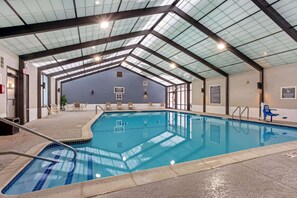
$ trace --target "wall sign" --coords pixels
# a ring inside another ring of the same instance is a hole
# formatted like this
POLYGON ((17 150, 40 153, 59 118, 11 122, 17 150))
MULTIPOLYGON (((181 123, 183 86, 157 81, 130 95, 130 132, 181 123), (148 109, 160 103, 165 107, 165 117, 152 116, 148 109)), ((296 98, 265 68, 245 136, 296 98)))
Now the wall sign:
POLYGON ((221 104, 221 85, 211 85, 210 88, 210 94, 209 99, 210 97, 210 103, 213 104, 221 104))
POLYGON ((121 101, 122 99, 122 94, 116 94, 116 100, 121 101))
POLYGON ((296 99, 296 86, 288 86, 286 87, 281 87, 281 99, 296 99))
POLYGON ((125 87, 114 87, 114 93, 118 93, 122 94, 125 93, 125 87))

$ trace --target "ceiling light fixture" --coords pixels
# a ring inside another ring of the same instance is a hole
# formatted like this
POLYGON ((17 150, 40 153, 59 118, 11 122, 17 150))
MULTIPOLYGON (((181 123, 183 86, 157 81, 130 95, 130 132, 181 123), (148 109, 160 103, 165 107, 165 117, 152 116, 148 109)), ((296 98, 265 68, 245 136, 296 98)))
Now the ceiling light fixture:
POLYGON ((176 67, 175 63, 171 63, 170 66, 171 68, 175 68, 176 67))
POLYGON ((95 49, 97 47, 93 46, 92 49, 95 49))
POLYGON ((221 43, 220 42, 217 46, 217 48, 221 50, 226 48, 225 44, 221 43))
POLYGON ((95 56, 94 59, 96 62, 100 61, 101 59, 101 57, 99 56, 95 56))
POLYGON ((105 29, 109 26, 109 22, 108 21, 104 21, 102 22, 101 23, 101 28, 105 29))
POLYGON ((96 2, 95 0, 95 4, 98 5, 100 4, 100 1, 97 0, 96 2))

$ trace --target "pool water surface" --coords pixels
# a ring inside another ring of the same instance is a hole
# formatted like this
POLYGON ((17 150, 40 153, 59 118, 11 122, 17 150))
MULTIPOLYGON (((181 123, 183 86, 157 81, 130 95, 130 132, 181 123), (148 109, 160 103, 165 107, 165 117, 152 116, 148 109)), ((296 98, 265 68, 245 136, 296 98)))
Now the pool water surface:
POLYGON ((72 145, 78 150, 77 162, 71 162, 73 155, 72 151, 66 149, 56 145, 49 146, 40 153, 40 156, 56 159, 62 161, 56 164, 39 160, 34 160, 12 181, 2 190, 2 194, 15 195, 95 179, 109 177, 153 168, 170 165, 228 153, 273 144, 297 140, 297 129, 293 128, 259 123, 233 120, 191 114, 166 111, 159 111, 157 112, 137 112, 105 113, 92 125, 93 139, 88 143, 72 145))

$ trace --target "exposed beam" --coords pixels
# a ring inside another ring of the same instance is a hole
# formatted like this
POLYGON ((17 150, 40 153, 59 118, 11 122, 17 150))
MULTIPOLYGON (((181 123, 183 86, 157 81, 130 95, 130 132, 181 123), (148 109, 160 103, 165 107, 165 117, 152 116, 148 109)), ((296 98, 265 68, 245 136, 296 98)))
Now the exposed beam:
MULTIPOLYGON (((79 79, 85 77, 99 73, 110 70, 116 68, 120 67, 119 65, 117 66, 108 68, 100 70, 100 71, 95 72, 85 75, 84 75, 70 79, 66 80, 61 82, 61 91, 62 89, 62 84, 68 82, 79 79)), ((61 80, 57 80, 59 81, 63 80, 62 78, 61 80)))
MULTIPOLYGON (((103 66, 98 67, 94 68, 93 68, 78 72, 71 74, 67 76, 63 76, 55 79, 59 81, 65 79, 66 79, 70 77, 70 78, 74 77, 78 75, 85 74, 88 72, 92 72, 97 70, 100 69, 104 69, 109 67, 112 65, 105 65, 103 66)), ((116 65, 116 63, 112 64, 115 65, 116 65)))
POLYGON ((227 73, 210 63, 199 56, 193 53, 180 45, 173 41, 161 34, 155 31, 152 31, 152 34, 158 38, 171 45, 179 50, 184 53, 201 63, 225 77, 229 76, 228 75, 227 73))
POLYGON ((230 44, 203 25, 199 22, 197 21, 186 13, 184 12, 180 9, 176 7, 173 10, 175 14, 176 14, 198 29, 199 30, 214 40, 219 43, 224 43, 226 47, 227 51, 228 50, 241 59, 248 64, 254 68, 259 71, 262 71, 263 69, 264 68, 254 61, 238 50, 230 44))
POLYGON ((174 83, 156 74, 150 71, 145 69, 130 62, 126 60, 126 63, 129 65, 134 67, 147 73, 160 79, 170 84, 174 84, 174 83))
POLYGON ((139 49, 140 48, 160 58, 161 59, 162 59, 170 64, 170 63, 174 63, 175 64, 177 68, 179 68, 189 74, 190 74, 195 77, 199 79, 204 80, 205 78, 190 70, 182 66, 166 57, 160 54, 149 48, 142 45, 139 45, 139 49))
POLYGON ((38 52, 23 55, 19 56, 24 60, 27 61, 29 60, 36 59, 48 56, 50 56, 58 54, 85 48, 99 45, 104 44, 111 42, 127 39, 146 35, 150 31, 146 30, 145 31, 141 31, 130 33, 114 36, 86 42, 57 48, 52 49, 38 52))
POLYGON ((133 54, 130 55, 130 56, 150 66, 163 72, 163 73, 167 73, 166 74, 175 78, 181 81, 186 83, 190 83, 190 81, 188 81, 170 72, 169 72, 166 70, 148 61, 133 54))
POLYGON ((291 26, 287 20, 278 13, 266 0, 252 0, 252 2, 258 6, 268 17, 272 20, 284 31, 294 40, 297 42, 297 33, 296 29, 291 26))
POLYGON ((160 6, 158 7, 146 8, 140 9, 130 10, 119 12, 110 13, 91 16, 81 17, 55 21, 39 23, 35 24, 16 26, 10 27, 0 28, 0 39, 9 38, 13 37, 46 32, 75 27, 80 26, 100 23, 102 21, 107 21, 105 20, 111 21, 131 18, 144 16, 157 14, 167 12, 172 7, 168 6, 160 6))
POLYGON ((71 59, 68 59, 68 60, 55 63, 46 65, 39 67, 39 68, 41 71, 57 67, 69 64, 94 58, 94 56, 98 55, 102 56, 119 52, 127 50, 132 49, 138 46, 139 45, 130 45, 128 46, 122 47, 109 50, 102 52, 100 52, 84 56, 71 59))
MULTIPOLYGON (((93 66, 108 62, 116 60, 122 58, 124 58, 128 55, 119 55, 121 56, 116 56, 111 58, 105 59, 99 62, 100 63, 94 62, 93 62, 81 65, 82 66, 72 67, 74 68, 65 69, 61 71, 56 72, 48 74, 48 76, 52 77, 55 76, 70 72, 78 70, 87 68, 93 66)), ((117 61, 118 63, 123 62, 121 61, 117 61)))

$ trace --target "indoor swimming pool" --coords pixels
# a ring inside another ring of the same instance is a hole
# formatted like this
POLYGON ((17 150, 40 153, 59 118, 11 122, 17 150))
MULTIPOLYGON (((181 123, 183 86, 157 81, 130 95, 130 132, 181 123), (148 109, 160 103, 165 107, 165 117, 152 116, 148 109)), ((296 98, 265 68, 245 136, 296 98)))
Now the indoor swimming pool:
POLYGON ((34 160, 13 179, 2 191, 3 194, 12 195, 16 195, 85 181, 119 175, 164 166, 190 161, 247 149, 285 142, 297 140, 297 128, 272 125, 253 122, 242 121, 192 114, 169 111, 156 111, 152 112, 125 112, 105 113, 100 116, 92 126, 93 138, 90 142, 71 145, 77 149, 78 153, 76 162, 72 162, 73 152, 57 145, 51 145, 44 149, 39 155, 44 157, 56 159, 61 163, 54 163, 38 160, 34 160))

